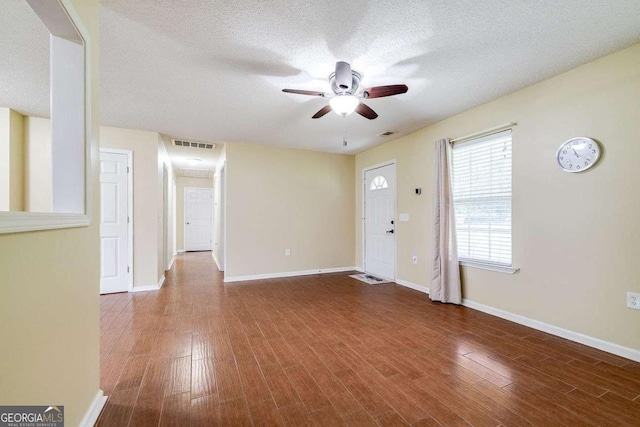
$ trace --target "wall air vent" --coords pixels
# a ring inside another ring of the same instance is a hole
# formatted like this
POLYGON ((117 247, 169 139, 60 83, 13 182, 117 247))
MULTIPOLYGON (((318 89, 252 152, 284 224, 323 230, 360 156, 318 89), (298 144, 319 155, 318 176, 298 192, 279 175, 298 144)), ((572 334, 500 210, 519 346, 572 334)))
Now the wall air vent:
POLYGON ((204 169, 182 168, 180 168, 181 175, 185 177, 207 178, 209 177, 210 171, 211 170, 205 169, 204 169))
POLYGON ((389 136, 396 133, 395 131, 387 131, 385 132, 380 134, 377 136, 384 137, 389 136))
POLYGON ((173 144, 174 146, 178 146, 194 148, 209 149, 213 149, 215 148, 215 144, 210 143, 206 143, 191 141, 172 139, 173 144))

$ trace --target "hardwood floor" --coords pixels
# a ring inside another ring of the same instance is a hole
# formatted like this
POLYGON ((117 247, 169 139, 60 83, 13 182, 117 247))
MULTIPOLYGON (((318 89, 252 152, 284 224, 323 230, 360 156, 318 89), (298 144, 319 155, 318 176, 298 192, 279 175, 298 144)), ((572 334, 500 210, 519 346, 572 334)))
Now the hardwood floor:
POLYGON ((101 387, 110 398, 98 421, 101 426, 311 425, 520 426, 640 426, 640 364, 463 307, 432 303, 426 295, 394 284, 367 285, 341 274, 275 279, 225 285, 208 252, 179 255, 161 291, 101 296, 101 387))

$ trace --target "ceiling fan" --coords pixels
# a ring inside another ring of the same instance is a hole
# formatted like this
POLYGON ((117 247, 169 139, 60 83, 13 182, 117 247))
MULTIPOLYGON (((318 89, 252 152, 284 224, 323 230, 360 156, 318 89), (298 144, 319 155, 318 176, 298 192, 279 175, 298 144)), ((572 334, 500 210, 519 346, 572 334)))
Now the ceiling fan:
POLYGON ((329 81, 333 94, 328 94, 321 92, 305 90, 291 89, 283 89, 283 92, 297 94, 330 98, 329 103, 312 116, 313 120, 322 117, 332 110, 343 117, 354 112, 370 120, 377 118, 378 114, 360 100, 392 96, 408 92, 408 87, 403 84, 371 87, 358 92, 361 76, 358 72, 352 70, 350 64, 342 61, 337 61, 335 71, 329 77, 329 81))

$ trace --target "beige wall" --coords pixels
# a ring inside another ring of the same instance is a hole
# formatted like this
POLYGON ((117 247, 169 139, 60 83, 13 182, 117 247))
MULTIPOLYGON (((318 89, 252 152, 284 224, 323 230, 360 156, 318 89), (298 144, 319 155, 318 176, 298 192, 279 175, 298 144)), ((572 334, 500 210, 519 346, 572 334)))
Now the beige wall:
POLYGON ((11 170, 11 151, 10 134, 11 130, 10 119, 10 109, 2 107, 0 110, 0 211, 10 211, 10 206, 11 170))
POLYGON ((637 195, 640 183, 640 145, 637 140, 640 133, 640 45, 624 50, 448 119, 410 135, 359 154, 356 158, 356 259, 360 265, 362 257, 361 196, 361 174, 364 167, 393 158, 397 159, 398 180, 397 213, 410 213, 410 222, 398 222, 398 278, 423 286, 429 286, 431 249, 428 241, 432 215, 433 142, 442 137, 455 138, 510 122, 519 123, 513 130, 513 263, 521 272, 511 275, 464 267, 464 298, 627 347, 640 349, 640 312, 625 308, 626 291, 640 292, 637 263, 640 238, 640 199, 637 195), (592 137, 602 142, 604 155, 599 164, 586 173, 574 174, 562 172, 555 162, 555 153, 561 143, 576 135, 592 137), (414 250, 419 257, 419 265, 413 265, 410 258, 414 250), (413 193, 414 187, 422 187, 424 191, 420 197, 413 193))
POLYGON ((167 165, 169 177, 168 188, 168 212, 169 230, 167 242, 168 250, 170 254, 174 245, 171 225, 173 221, 173 170, 161 136, 158 133, 102 126, 100 130, 101 140, 101 148, 110 148, 133 151, 133 157, 133 256, 134 288, 157 285, 164 274, 163 203, 163 168, 167 165))
POLYGON ((158 133, 109 127, 102 126, 100 130, 100 147, 105 148, 113 148, 133 151, 133 236, 134 254, 133 277, 134 287, 151 286, 158 283, 160 268, 158 264, 159 242, 161 238, 158 234, 161 226, 161 216, 162 206, 158 197, 158 133))
POLYGON ((15 111, 7 108, 0 108, 0 211, 24 211, 24 165, 25 161, 24 156, 24 117, 15 111))
POLYGON ((10 139, 11 171, 10 194, 10 211, 24 211, 24 196, 24 166, 25 162, 24 155, 24 116, 12 110, 10 112, 10 139))
POLYGON ((186 187, 196 187, 213 188, 213 180, 209 178, 198 178, 177 176, 176 180, 176 246, 178 251, 184 251, 184 227, 185 223, 184 216, 184 191, 186 187))
POLYGON ((46 118, 38 118, 26 116, 24 120, 25 154, 25 207, 27 211, 36 212, 52 212, 52 196, 53 192, 52 181, 52 132, 50 119, 46 118))
MULTIPOLYGON (((10 188, 9 202, 11 211, 52 212, 52 147, 51 124, 50 119, 24 116, 10 109, 0 108, 0 146, 7 149, 6 156, 0 156, 0 188, 10 188), (6 182, 2 183, 6 177, 6 182)), ((0 197, 0 210, 8 210, 1 207, 2 201, 7 197, 0 197)))
POLYGON ((354 211, 354 156, 269 147, 253 144, 234 143, 226 145, 227 192, 226 219, 226 268, 225 277, 231 277, 346 267, 354 266, 355 240, 353 223, 354 211), (285 248, 291 249, 291 256, 285 256, 285 248))
MULTIPOLYGON (((64 405, 66 425, 74 426, 79 424, 99 389, 99 230, 95 219, 90 227, 0 235, 0 336, 2 347, 0 359, 0 401, 3 405, 48 405, 54 402, 64 405)), ((98 77, 98 1, 72 0, 91 35, 93 60, 91 80, 93 123, 99 123, 98 77)), ((91 184, 95 196, 99 191, 97 169, 98 128, 94 126, 92 134, 93 179, 91 184)), ((98 197, 93 197, 93 213, 98 212, 98 197)))

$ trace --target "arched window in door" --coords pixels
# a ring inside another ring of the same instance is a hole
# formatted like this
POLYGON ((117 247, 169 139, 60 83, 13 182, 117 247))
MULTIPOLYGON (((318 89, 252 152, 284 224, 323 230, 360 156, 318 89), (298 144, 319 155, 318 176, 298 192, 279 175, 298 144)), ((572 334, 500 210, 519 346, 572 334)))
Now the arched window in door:
POLYGON ((379 175, 375 177, 374 177, 370 185, 370 190, 373 191, 388 188, 388 183, 385 177, 380 175, 379 175))

